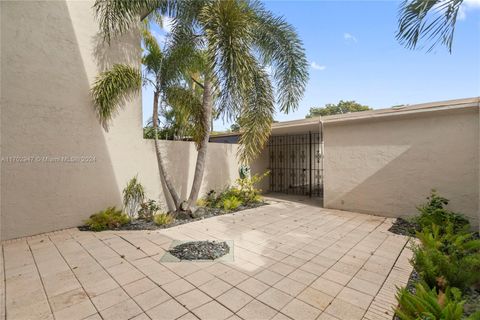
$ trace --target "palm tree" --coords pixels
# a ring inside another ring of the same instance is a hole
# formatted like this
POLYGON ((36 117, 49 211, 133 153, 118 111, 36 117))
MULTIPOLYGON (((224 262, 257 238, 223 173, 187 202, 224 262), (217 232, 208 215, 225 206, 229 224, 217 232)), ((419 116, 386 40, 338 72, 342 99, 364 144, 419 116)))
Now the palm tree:
POLYGON ((239 119, 243 130, 240 142, 239 157, 242 162, 248 163, 262 150, 269 136, 276 103, 282 112, 288 112, 296 109, 305 89, 308 78, 308 66, 303 46, 294 29, 281 17, 274 16, 260 2, 244 0, 184 0, 180 1, 158 0, 145 0, 129 5, 129 1, 115 0, 97 0, 95 6, 100 22, 101 28, 108 39, 125 31, 136 23, 135 17, 138 19, 150 10, 164 14, 169 13, 174 19, 172 38, 175 46, 188 47, 192 51, 205 50, 205 69, 200 78, 194 80, 203 90, 200 117, 201 128, 196 139, 198 152, 194 177, 187 208, 193 204, 198 197, 203 177, 213 108, 226 120, 239 119), (273 70, 271 76, 267 72, 267 66, 273 70))
POLYGON ((400 43, 406 47, 412 49, 419 47, 423 47, 426 43, 431 43, 427 50, 430 51, 439 44, 445 45, 451 54, 454 34, 457 17, 463 0, 404 0, 400 7, 399 27, 396 36, 400 43))
POLYGON ((168 104, 180 113, 187 114, 191 117, 197 116, 201 103, 195 91, 185 85, 184 79, 189 72, 200 65, 195 63, 195 58, 199 59, 195 52, 189 52, 189 56, 185 55, 185 48, 177 47, 172 47, 163 51, 155 39, 148 30, 144 28, 142 37, 146 54, 141 57, 145 72, 144 76, 139 69, 128 65, 117 64, 108 70, 99 74, 91 90, 94 104, 98 117, 105 129, 126 100, 133 98, 140 91, 142 84, 150 85, 154 88, 153 107, 152 124, 154 135, 157 162, 160 174, 174 203, 176 210, 180 208, 182 202, 166 169, 164 161, 159 145, 158 139, 159 105, 168 104))

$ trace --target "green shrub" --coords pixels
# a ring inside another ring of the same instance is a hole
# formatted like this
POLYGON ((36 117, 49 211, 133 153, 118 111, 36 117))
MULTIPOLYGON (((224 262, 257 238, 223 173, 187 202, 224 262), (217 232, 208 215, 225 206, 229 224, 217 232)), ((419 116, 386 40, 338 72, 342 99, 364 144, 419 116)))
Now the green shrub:
POLYGON ((222 191, 218 192, 214 190, 209 191, 206 196, 198 201, 199 205, 214 208, 222 208, 228 211, 236 209, 241 205, 247 205, 261 202, 261 195, 260 197, 261 190, 254 186, 269 174, 269 171, 261 175, 254 175, 252 178, 248 177, 237 179, 235 185, 227 188, 222 191), (224 208, 229 206, 229 210, 224 208))
POLYGON ((154 216, 156 212, 160 210, 160 206, 157 204, 155 200, 148 200, 140 205, 140 208, 138 212, 138 217, 139 219, 143 219, 147 221, 152 221, 154 216))
POLYGON ((416 291, 414 295, 404 288, 400 289, 397 294, 396 298, 399 304, 395 311, 396 315, 402 320, 415 320, 419 319, 432 320, 461 320, 463 317, 463 306, 464 302, 461 299, 461 293, 459 289, 455 288, 449 288, 444 292, 437 293, 436 289, 430 289, 427 284, 418 283, 416 286, 416 291))
POLYGON ((161 226, 170 224, 174 221, 174 217, 171 215, 167 213, 162 213, 160 214, 156 214, 153 216, 153 220, 156 225, 161 226))
POLYGON ((89 219, 84 223, 93 231, 100 231, 110 229, 115 229, 121 226, 130 222, 129 216, 125 214, 122 210, 117 210, 116 207, 110 207, 108 208, 91 215, 89 219))
POLYGON ((145 194, 143 186, 139 182, 137 176, 135 176, 129 181, 123 191, 123 203, 126 211, 131 218, 135 217, 138 211, 141 204, 144 200, 145 194))
POLYGON ((434 224, 431 229, 426 229, 416 234, 422 245, 413 246, 414 256, 412 262, 416 270, 425 281, 431 287, 443 288, 447 286, 451 286, 464 289, 480 282, 480 240, 473 240, 473 234, 466 232, 455 232, 454 227, 452 223, 448 223, 443 229, 443 233, 441 232, 442 228, 434 224))
POLYGON ((228 212, 228 211, 232 211, 236 209, 241 205, 242 205, 242 201, 239 199, 234 195, 230 195, 229 197, 223 199, 222 206, 223 209, 228 212))
POLYGON ((469 228, 469 221, 462 215, 451 211, 444 208, 449 202, 449 200, 437 194, 436 190, 432 190, 431 195, 427 199, 427 203, 416 208, 420 213, 420 215, 416 217, 416 221, 419 225, 422 230, 426 228, 431 228, 432 224, 440 226, 444 226, 448 224, 448 223, 452 223, 454 227, 454 231, 458 231, 465 230, 469 228))

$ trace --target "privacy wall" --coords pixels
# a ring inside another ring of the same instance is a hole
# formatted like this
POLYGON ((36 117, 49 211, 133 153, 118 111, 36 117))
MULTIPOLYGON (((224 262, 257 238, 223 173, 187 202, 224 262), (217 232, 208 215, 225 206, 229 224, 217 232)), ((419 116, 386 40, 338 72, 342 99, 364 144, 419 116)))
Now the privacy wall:
POLYGON ((471 103, 463 108, 457 103, 442 108, 408 114, 377 117, 366 117, 345 121, 325 120, 325 156, 324 160, 325 176, 325 185, 324 201, 325 207, 369 213, 392 217, 411 215, 416 213, 416 205, 424 202, 432 188, 436 189, 440 194, 451 200, 450 209, 466 214, 474 224, 478 225, 479 213, 479 109, 477 98, 476 103, 471 103))
MULTIPOLYGON (((93 1, 1 1, 1 205, 1 239, 7 239, 80 225, 91 214, 112 205, 121 206, 121 192, 129 179, 137 175, 145 187, 149 198, 162 201, 167 209, 169 199, 165 199, 162 183, 159 178, 153 143, 142 138, 142 114, 140 97, 127 104, 115 119, 107 132, 97 122, 88 91, 98 72, 118 62, 138 63, 140 52, 139 35, 134 33, 113 41, 111 47, 105 45, 99 36, 92 9, 93 1)), ((186 197, 193 179, 196 151, 193 143, 164 141, 162 147, 170 174, 182 196, 186 197)), ((203 190, 225 186, 237 177, 236 145, 210 144, 203 190)))

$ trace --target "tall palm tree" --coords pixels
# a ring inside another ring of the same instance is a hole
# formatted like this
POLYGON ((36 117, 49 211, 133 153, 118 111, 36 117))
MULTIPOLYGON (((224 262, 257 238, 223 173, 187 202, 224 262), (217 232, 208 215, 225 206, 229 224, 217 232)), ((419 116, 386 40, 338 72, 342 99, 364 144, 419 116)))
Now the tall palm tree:
POLYGON ((185 85, 185 78, 190 71, 200 67, 200 63, 195 63, 195 58, 200 59, 196 53, 189 51, 189 55, 185 54, 185 48, 178 47, 172 47, 163 51, 155 39, 148 30, 144 28, 142 36, 145 52, 141 61, 145 71, 143 75, 139 69, 128 65, 116 64, 111 69, 99 74, 91 90, 94 104, 98 117, 104 127, 108 130, 108 125, 125 101, 130 99, 140 92, 142 85, 152 85, 154 93, 153 100, 152 124, 154 132, 155 147, 158 166, 161 178, 164 182, 177 210, 180 208, 182 202, 177 192, 165 166, 158 139, 158 133, 159 105, 166 104, 170 105, 180 113, 187 114, 192 117, 198 117, 198 111, 201 107, 201 102, 193 90, 185 85))
POLYGON ((414 49, 418 47, 422 48, 430 42, 427 51, 431 51, 439 44, 445 45, 451 54, 456 22, 460 8, 464 0, 404 0, 400 7, 400 13, 398 30, 396 36, 400 43, 408 48, 414 49))
POLYGON ((293 27, 282 18, 272 15, 260 2, 244 0, 143 0, 129 6, 129 1, 115 0, 97 0, 95 7, 100 18, 100 26, 108 39, 117 34, 124 32, 130 27, 135 25, 135 21, 150 10, 163 14, 167 13, 174 18, 172 37, 176 46, 189 47, 191 51, 204 50, 206 64, 202 76, 194 81, 203 89, 201 113, 200 112, 202 130, 198 130, 197 145, 198 152, 193 182, 187 207, 191 206, 198 197, 203 177, 213 109, 217 110, 218 114, 226 119, 239 119, 242 124, 242 135, 240 141, 239 157, 242 162, 248 163, 261 151, 269 136, 276 103, 282 112, 288 112, 296 109, 305 89, 308 78, 308 66, 303 46, 293 27), (271 75, 267 73, 267 66, 273 70, 271 75))

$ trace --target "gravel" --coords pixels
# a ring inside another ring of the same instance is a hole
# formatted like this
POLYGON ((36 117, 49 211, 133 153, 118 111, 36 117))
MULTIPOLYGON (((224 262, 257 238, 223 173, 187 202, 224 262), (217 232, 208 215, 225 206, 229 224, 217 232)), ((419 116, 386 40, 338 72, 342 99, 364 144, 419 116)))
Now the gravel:
POLYGON ((170 254, 171 254, 181 260, 214 260, 219 258, 229 253, 230 249, 226 242, 208 241, 193 241, 178 245, 173 248, 169 250, 170 254))
POLYGON ((418 224, 414 223, 402 218, 397 218, 392 225, 388 230, 389 231, 396 234, 414 237, 416 232, 420 230, 418 224))
MULTIPOLYGON (((263 202, 253 204, 247 205, 243 205, 239 207, 233 211, 227 212, 221 209, 217 208, 200 207, 192 214, 187 215, 183 215, 179 218, 175 219, 171 224, 158 226, 152 221, 148 221, 141 219, 136 219, 114 230, 149 230, 164 229, 169 228, 187 223, 217 216, 222 215, 229 214, 248 209, 259 207, 269 203, 263 202)), ((88 226, 80 226, 77 228, 81 231, 91 231, 88 226)))

